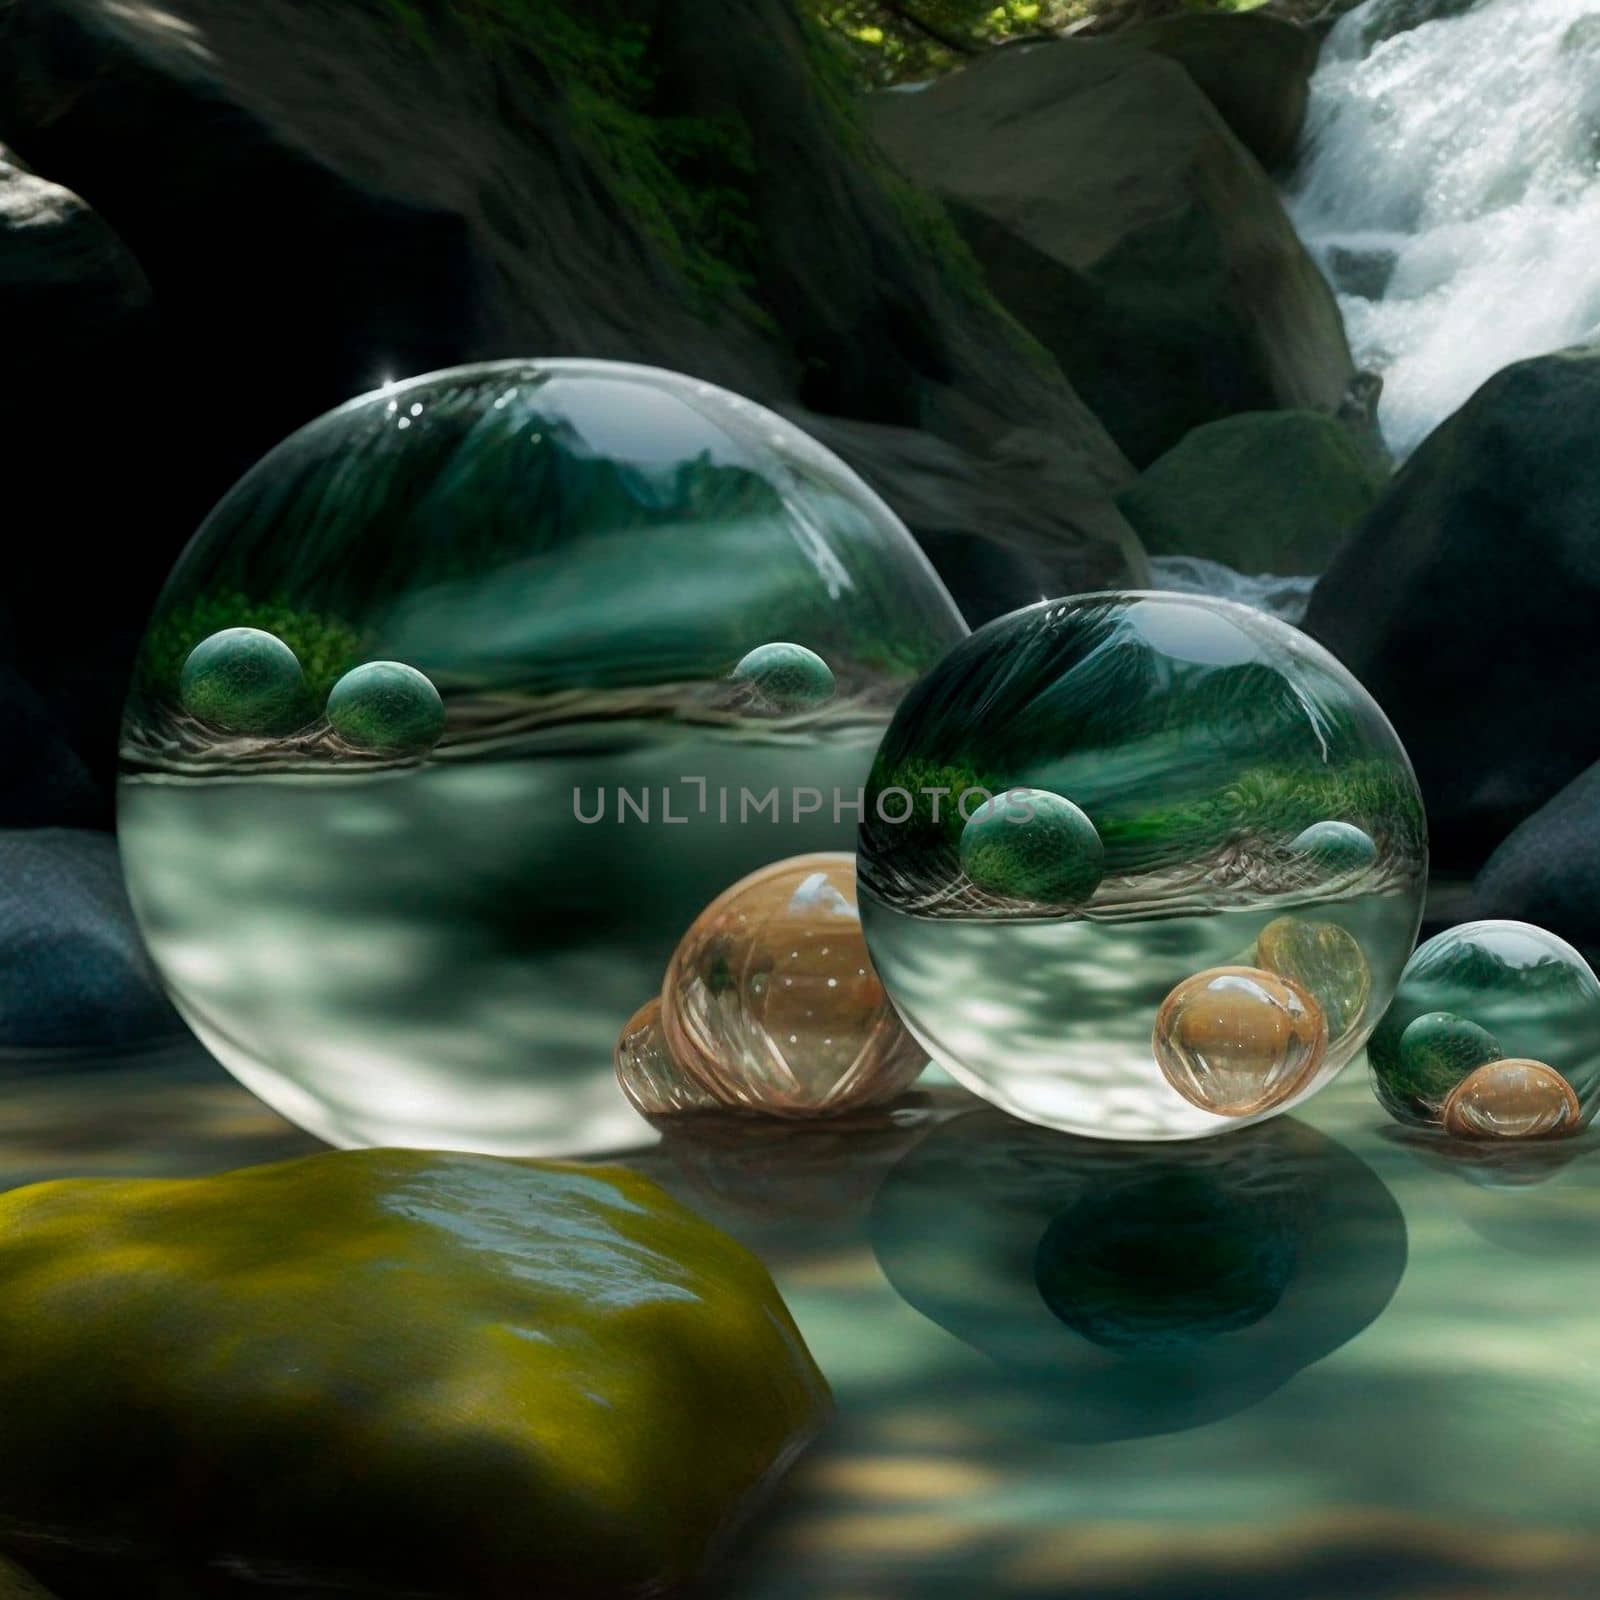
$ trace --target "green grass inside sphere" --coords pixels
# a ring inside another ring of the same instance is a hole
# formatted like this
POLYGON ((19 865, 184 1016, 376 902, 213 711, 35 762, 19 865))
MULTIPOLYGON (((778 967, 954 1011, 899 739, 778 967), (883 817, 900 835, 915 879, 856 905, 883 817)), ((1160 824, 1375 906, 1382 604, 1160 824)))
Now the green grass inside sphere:
POLYGON ((1104 846, 1093 823, 1082 810, 1066 798, 1043 790, 1013 789, 996 796, 975 810, 963 829, 960 844, 961 866, 974 884, 1002 897, 1062 906, 1076 906, 1090 900, 1105 874, 1104 846))
POLYGON ((432 682, 418 670, 397 662, 374 662, 357 667, 339 679, 330 694, 327 707, 328 722, 347 743, 360 749, 389 754, 423 754, 435 747, 443 733, 445 716, 442 699, 432 682))
POLYGON ((188 655, 179 679, 179 700, 187 713, 217 730, 240 735, 270 736, 288 733, 307 722, 309 709, 305 680, 298 658, 282 640, 263 630, 244 627, 223 630, 206 638, 188 655))

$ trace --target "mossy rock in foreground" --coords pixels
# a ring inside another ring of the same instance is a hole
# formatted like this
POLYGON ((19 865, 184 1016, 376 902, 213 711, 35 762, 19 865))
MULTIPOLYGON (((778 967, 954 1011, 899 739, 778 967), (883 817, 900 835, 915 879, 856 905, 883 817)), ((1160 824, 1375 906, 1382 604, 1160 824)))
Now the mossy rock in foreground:
POLYGON ((715 1540, 819 1427, 828 1393, 767 1273, 748 1251, 627 1170, 385 1150, 335 1153, 193 1181, 55 1181, 0 1196, 0 1400, 8 1446, 0 1459, 0 1520, 25 1561, 30 1530, 51 1550, 63 1539, 168 1563, 274 1572, 278 1580, 454 1596, 640 1596, 671 1592, 702 1567, 715 1540))

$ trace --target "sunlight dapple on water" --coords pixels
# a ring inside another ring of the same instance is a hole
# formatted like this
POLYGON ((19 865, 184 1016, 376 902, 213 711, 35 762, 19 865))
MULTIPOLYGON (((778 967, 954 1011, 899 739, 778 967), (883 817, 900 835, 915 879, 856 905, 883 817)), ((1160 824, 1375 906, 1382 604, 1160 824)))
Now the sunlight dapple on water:
POLYGON ((1600 7, 1589 0, 1406 0, 1371 0, 1341 19, 1323 47, 1300 167, 1291 185, 1291 210, 1297 226, 1338 290, 1356 360, 1386 379, 1379 420, 1395 453, 1405 456, 1493 373, 1516 360, 1587 341, 1600 329, 1600 258, 1592 245, 1600 223, 1596 138, 1600 130, 1600 7))

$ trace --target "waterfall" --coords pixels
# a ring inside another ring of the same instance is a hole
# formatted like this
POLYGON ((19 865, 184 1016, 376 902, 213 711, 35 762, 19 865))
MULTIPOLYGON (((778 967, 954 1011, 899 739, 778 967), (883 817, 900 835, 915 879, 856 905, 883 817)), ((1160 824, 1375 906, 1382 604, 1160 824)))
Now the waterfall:
POLYGON ((1204 558, 1185 556, 1158 556, 1150 559, 1151 587, 1161 590, 1208 595, 1254 607, 1287 622, 1298 624, 1305 614, 1315 580, 1312 576, 1254 575, 1240 573, 1221 563, 1204 558))
POLYGON ((1371 0, 1342 18, 1327 39, 1315 78, 1304 151, 1287 199, 1297 227, 1337 290, 1357 362, 1385 377, 1379 422, 1394 453, 1403 457, 1493 373, 1513 361, 1600 337, 1600 0, 1371 0))

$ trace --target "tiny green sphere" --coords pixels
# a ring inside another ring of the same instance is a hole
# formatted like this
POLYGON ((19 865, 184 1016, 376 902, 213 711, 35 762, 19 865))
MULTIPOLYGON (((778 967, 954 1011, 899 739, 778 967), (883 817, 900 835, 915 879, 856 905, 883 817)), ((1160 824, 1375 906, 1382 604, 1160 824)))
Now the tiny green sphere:
POLYGON ((834 675, 826 661, 812 650, 794 643, 775 642, 760 646, 746 654, 734 668, 730 676, 734 682, 751 686, 767 702, 777 709, 792 711, 809 709, 822 705, 833 697, 836 687, 834 675))
POLYGON ((216 632, 197 645, 187 658, 180 675, 179 698, 184 710, 196 719, 223 732, 242 735, 269 736, 291 732, 308 720, 307 690, 300 663, 290 647, 271 633, 246 626, 216 632))
POLYGON ((1417 1016, 1401 1033, 1397 1067, 1387 1088, 1436 1111, 1459 1083, 1478 1067, 1505 1058, 1506 1052, 1488 1031, 1466 1018, 1442 1010, 1417 1016))
POLYGON ((1289 851, 1307 858, 1321 872, 1331 876, 1357 873, 1373 865, 1378 857, 1377 846, 1371 837, 1360 828, 1348 823, 1326 820, 1307 827, 1290 842, 1289 851))
POLYGON ((377 753, 419 755, 431 751, 443 734, 445 719, 444 705, 437 689, 424 674, 402 663, 382 661, 355 667, 336 683, 327 702, 327 719, 335 731, 350 745, 377 753))
POLYGON ((1105 868, 1103 844, 1090 818, 1071 801, 1050 791, 1021 788, 1006 791, 978 806, 964 826, 960 841, 960 866, 976 886, 1008 898, 1065 907, 1087 903, 1101 882, 1105 868))

